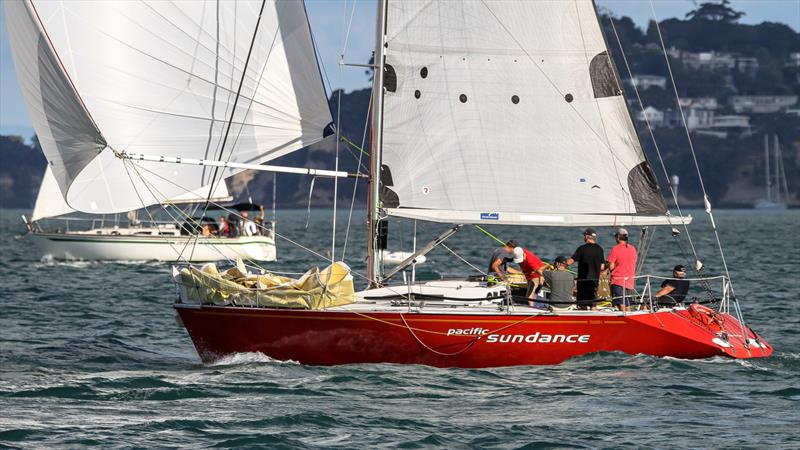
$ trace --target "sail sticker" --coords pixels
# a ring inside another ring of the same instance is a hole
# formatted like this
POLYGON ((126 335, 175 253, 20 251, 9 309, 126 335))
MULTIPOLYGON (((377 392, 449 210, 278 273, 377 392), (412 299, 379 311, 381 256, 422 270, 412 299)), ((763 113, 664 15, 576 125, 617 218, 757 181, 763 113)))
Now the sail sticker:
POLYGON ((481 213, 480 215, 480 219, 483 220, 499 220, 499 213, 493 212, 495 213, 481 213))

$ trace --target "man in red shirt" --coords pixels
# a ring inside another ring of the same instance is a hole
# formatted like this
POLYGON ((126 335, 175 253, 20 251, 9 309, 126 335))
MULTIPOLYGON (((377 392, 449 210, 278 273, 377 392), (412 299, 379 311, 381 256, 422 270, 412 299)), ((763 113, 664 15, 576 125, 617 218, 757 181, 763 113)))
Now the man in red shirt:
POLYGON ((549 265, 545 263, 532 252, 525 248, 521 247, 515 247, 513 253, 514 257, 513 262, 519 264, 521 270, 525 276, 528 283, 526 295, 529 300, 529 305, 534 306, 533 300, 538 289, 542 282, 542 276, 544 271, 549 265))
POLYGON ((634 295, 635 274, 637 259, 637 252, 635 247, 628 243, 629 236, 627 230, 620 227, 615 235, 617 245, 612 248, 608 256, 609 267, 611 272, 611 282, 612 304, 623 311, 628 311, 631 303, 631 296, 634 295))

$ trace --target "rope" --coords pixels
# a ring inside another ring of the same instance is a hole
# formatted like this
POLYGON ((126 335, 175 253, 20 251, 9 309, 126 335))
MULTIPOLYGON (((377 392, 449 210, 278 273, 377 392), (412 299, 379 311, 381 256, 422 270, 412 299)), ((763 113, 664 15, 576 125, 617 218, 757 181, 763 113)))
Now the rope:
POLYGON ((483 275, 487 275, 487 273, 481 270, 462 257, 443 243, 440 243, 440 245, 451 253, 474 270, 483 275))

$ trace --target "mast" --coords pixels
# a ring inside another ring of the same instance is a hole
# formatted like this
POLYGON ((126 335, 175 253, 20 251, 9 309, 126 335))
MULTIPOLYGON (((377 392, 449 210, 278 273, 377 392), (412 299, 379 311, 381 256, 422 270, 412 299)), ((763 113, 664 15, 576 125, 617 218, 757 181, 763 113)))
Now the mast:
POLYGON ((771 177, 770 162, 769 139, 768 135, 764 134, 765 170, 765 177, 766 199, 767 202, 771 202, 772 200, 771 177))
POLYGON ((378 256, 378 243, 379 235, 378 230, 380 218, 379 208, 381 155, 382 145, 383 93, 383 76, 385 60, 384 52, 385 44, 387 0, 377 0, 377 17, 374 59, 373 92, 372 142, 369 181, 369 199, 368 212, 369 216, 368 225, 368 240, 369 244, 368 253, 367 276, 371 286, 377 285, 381 276, 381 262, 378 256))
POLYGON ((787 181, 782 155, 780 144, 776 134, 776 152, 777 150, 779 164, 778 171, 780 185, 783 189, 783 193, 786 202, 788 202, 789 196, 788 184, 787 181))
POLYGON ((780 165, 780 156, 778 146, 778 139, 777 135, 774 135, 774 148, 773 152, 774 156, 774 168, 775 172, 774 179, 774 196, 776 204, 782 202, 781 196, 780 165))

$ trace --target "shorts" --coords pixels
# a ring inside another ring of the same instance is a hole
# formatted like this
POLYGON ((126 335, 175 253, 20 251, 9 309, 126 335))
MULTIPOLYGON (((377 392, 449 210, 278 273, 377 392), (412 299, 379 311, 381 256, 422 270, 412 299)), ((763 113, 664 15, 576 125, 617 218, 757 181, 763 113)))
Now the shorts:
POLYGON ((541 278, 540 279, 539 277, 528 280, 527 283, 526 298, 530 298, 532 294, 536 292, 541 284, 541 278))
POLYGON ((616 306, 620 306, 624 304, 625 306, 629 306, 633 303, 635 292, 631 289, 627 289, 622 286, 613 284, 611 285, 612 301, 612 305, 616 306))
POLYGON ((596 293, 598 282, 598 280, 578 280, 576 283, 576 299, 580 308, 585 308, 593 306, 596 299, 596 293))

